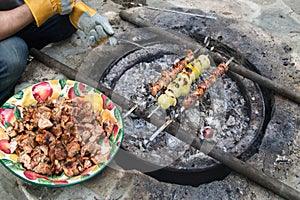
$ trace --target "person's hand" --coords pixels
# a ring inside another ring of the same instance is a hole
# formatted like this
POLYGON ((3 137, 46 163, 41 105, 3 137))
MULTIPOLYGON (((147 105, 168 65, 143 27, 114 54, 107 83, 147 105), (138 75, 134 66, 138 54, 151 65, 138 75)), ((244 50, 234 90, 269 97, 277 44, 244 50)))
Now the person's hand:
POLYGON ((74 5, 75 4, 74 0, 24 0, 25 4, 29 7, 38 27, 44 23, 47 19, 51 17, 55 14, 62 14, 62 15, 71 13, 74 5))
POLYGON ((98 14, 96 10, 94 10, 82 2, 77 2, 74 7, 73 10, 69 16, 70 20, 74 27, 83 31, 88 37, 88 41, 90 46, 94 47, 100 44, 107 39, 114 34, 114 31, 109 22, 108 19, 98 14))

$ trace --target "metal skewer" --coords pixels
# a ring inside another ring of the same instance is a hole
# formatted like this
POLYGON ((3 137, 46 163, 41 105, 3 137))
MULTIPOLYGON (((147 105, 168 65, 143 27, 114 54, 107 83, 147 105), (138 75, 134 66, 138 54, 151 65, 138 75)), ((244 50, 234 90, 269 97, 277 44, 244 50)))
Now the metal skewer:
POLYGON ((188 15, 190 16, 203 18, 212 19, 216 20, 217 18, 218 17, 210 16, 206 15, 196 14, 185 12, 172 10, 166 9, 157 8, 148 6, 142 6, 144 7, 152 10, 156 10, 161 11, 174 13, 179 14, 188 15))
MULTIPOLYGON (((206 36, 204 40, 204 43, 205 47, 208 47, 210 43, 211 39, 210 41, 210 36, 206 36)), ((136 105, 132 107, 124 116, 124 118, 130 115, 138 106, 136 105)), ((157 112, 157 109, 158 111, 160 107, 159 105, 146 117, 149 118, 156 112, 157 112)), ((194 52, 195 55, 196 53, 197 55, 198 51, 200 51, 201 47, 197 48, 194 52)), ((214 47, 211 47, 210 51, 213 51, 214 47)), ((233 60, 228 60, 227 62, 228 64, 233 60)), ((183 109, 181 112, 182 112, 185 110, 183 109)))
POLYGON ((234 57, 231 57, 225 64, 227 67, 234 59, 234 57))
MULTIPOLYGON (((204 43, 205 47, 208 47, 210 43, 210 36, 206 36, 204 40, 204 43)), ((159 110, 160 106, 159 105, 146 117, 149 118, 158 110, 159 110)), ((198 52, 199 52, 202 47, 200 47, 198 48, 194 51, 195 56, 198 52)), ((211 47, 210 51, 211 49, 211 52, 214 48, 215 47, 211 47)), ((182 111, 183 113, 183 110, 182 111)))
MULTIPOLYGON (((151 143, 161 132, 179 117, 181 113, 182 113, 187 109, 183 106, 178 113, 176 113, 174 117, 169 119, 158 129, 154 132, 149 139, 150 140, 145 139, 143 142, 143 144, 146 148, 150 141, 151 143)), ((227 67, 234 59, 234 57, 231 57, 225 64, 227 67)), ((153 110, 152 115, 154 112, 153 110)), ((159 109, 159 106, 158 107, 159 109)))
POLYGON ((132 41, 125 39, 119 38, 119 37, 115 35, 110 37, 109 38, 109 42, 111 46, 116 46, 118 42, 121 43, 123 42, 124 43, 130 44, 140 48, 143 49, 147 50, 147 47, 144 46, 132 41))
POLYGON ((158 110, 159 110, 160 106, 159 105, 146 117, 149 118, 158 110))
POLYGON ((145 139, 143 142, 144 147, 147 147, 149 143, 153 141, 160 133, 174 121, 175 120, 171 118, 169 119, 159 128, 154 132, 155 133, 151 135, 149 139, 145 139))
POLYGON ((142 7, 153 10, 161 11, 165 12, 169 12, 179 14, 188 15, 193 17, 197 17, 211 19, 217 20, 217 17, 206 15, 190 13, 188 12, 178 11, 167 9, 153 7, 145 5, 141 3, 127 2, 130 4, 128 5, 142 7))
MULTIPOLYGON (((135 105, 125 114, 124 114, 123 118, 124 116, 124 118, 130 115, 138 106, 139 105, 135 105)), ((150 118, 160 107, 161 106, 157 106, 147 117, 148 118, 150 118)), ((195 55, 198 51, 200 51, 201 48, 197 48, 194 52, 195 55)), ((131 41, 125 41, 129 43, 131 41)), ((135 42, 134 45, 137 45, 135 42)), ((121 40, 120 38, 119 40, 121 40)))
POLYGON ((206 36, 204 40, 204 43, 205 47, 208 47, 210 43, 210 37, 208 36, 206 36))
POLYGON ((136 103, 129 111, 125 113, 123 117, 125 118, 131 114, 138 106, 136 103))
POLYGON ((186 108, 185 107, 181 107, 180 111, 174 115, 174 117, 169 119, 159 128, 151 135, 149 139, 145 139, 143 142, 144 147, 147 147, 149 143, 153 141, 160 133, 172 123, 180 116, 180 114, 184 112, 186 108))
POLYGON ((153 141, 157 136, 160 132, 161 132, 175 120, 173 119, 169 119, 154 133, 149 139, 149 141, 153 141))

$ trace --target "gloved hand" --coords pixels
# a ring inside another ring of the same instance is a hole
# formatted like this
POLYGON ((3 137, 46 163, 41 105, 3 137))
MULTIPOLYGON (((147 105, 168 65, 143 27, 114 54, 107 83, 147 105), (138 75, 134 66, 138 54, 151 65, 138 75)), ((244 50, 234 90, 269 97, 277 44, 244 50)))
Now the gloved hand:
POLYGON ((98 14, 97 11, 92 9, 82 2, 77 2, 74 7, 73 10, 69 16, 70 20, 74 27, 83 31, 88 37, 88 41, 91 46, 94 47, 100 44, 108 38, 108 37, 113 35, 114 33, 113 29, 110 24, 107 18, 105 18, 98 14))
POLYGON ((29 7, 38 27, 44 23, 47 19, 51 17, 55 14, 62 14, 62 15, 71 13, 72 10, 74 5, 74 0, 24 0, 24 1, 27 5, 29 7))

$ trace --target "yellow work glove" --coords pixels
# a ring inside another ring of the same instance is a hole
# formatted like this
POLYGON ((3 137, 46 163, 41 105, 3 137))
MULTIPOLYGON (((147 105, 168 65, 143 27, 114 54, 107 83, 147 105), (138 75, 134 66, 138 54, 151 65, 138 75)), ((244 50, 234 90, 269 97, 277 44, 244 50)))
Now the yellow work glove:
POLYGON ((70 20, 74 27, 83 31, 88 37, 88 41, 90 46, 94 47, 106 40, 108 37, 113 35, 114 33, 113 29, 110 24, 107 18, 103 17, 97 13, 97 11, 91 8, 84 3, 82 2, 77 2, 73 8, 73 10, 69 16, 70 20))
POLYGON ((71 13, 72 10, 74 5, 74 0, 24 0, 24 1, 27 5, 29 7, 38 27, 44 23, 47 19, 51 17, 55 14, 62 14, 62 15, 71 13))

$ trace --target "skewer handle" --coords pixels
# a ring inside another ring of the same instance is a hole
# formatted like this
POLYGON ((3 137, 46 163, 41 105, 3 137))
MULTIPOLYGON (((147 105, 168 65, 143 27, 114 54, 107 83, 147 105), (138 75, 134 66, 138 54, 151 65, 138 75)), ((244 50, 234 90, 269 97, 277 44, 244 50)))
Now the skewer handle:
POLYGON ((159 110, 160 106, 159 105, 146 117, 149 118, 158 110, 159 110))
POLYGON ((138 106, 137 104, 133 106, 128 112, 123 115, 123 118, 125 118, 131 114, 138 106))
POLYGON ((150 135, 152 136, 148 139, 150 140, 144 140, 143 144, 146 148, 150 141, 151 143, 160 133, 174 121, 173 119, 170 119, 166 121, 160 128, 155 131, 153 135, 150 135))
POLYGON ((169 12, 173 13, 186 15, 194 17, 197 17, 209 19, 217 20, 217 17, 214 16, 204 15, 191 13, 178 11, 167 9, 158 8, 149 6, 143 6, 151 10, 155 10, 160 11, 169 12))
POLYGON ((149 141, 153 141, 163 130, 173 122, 173 119, 171 119, 167 120, 154 134, 149 138, 149 141))

